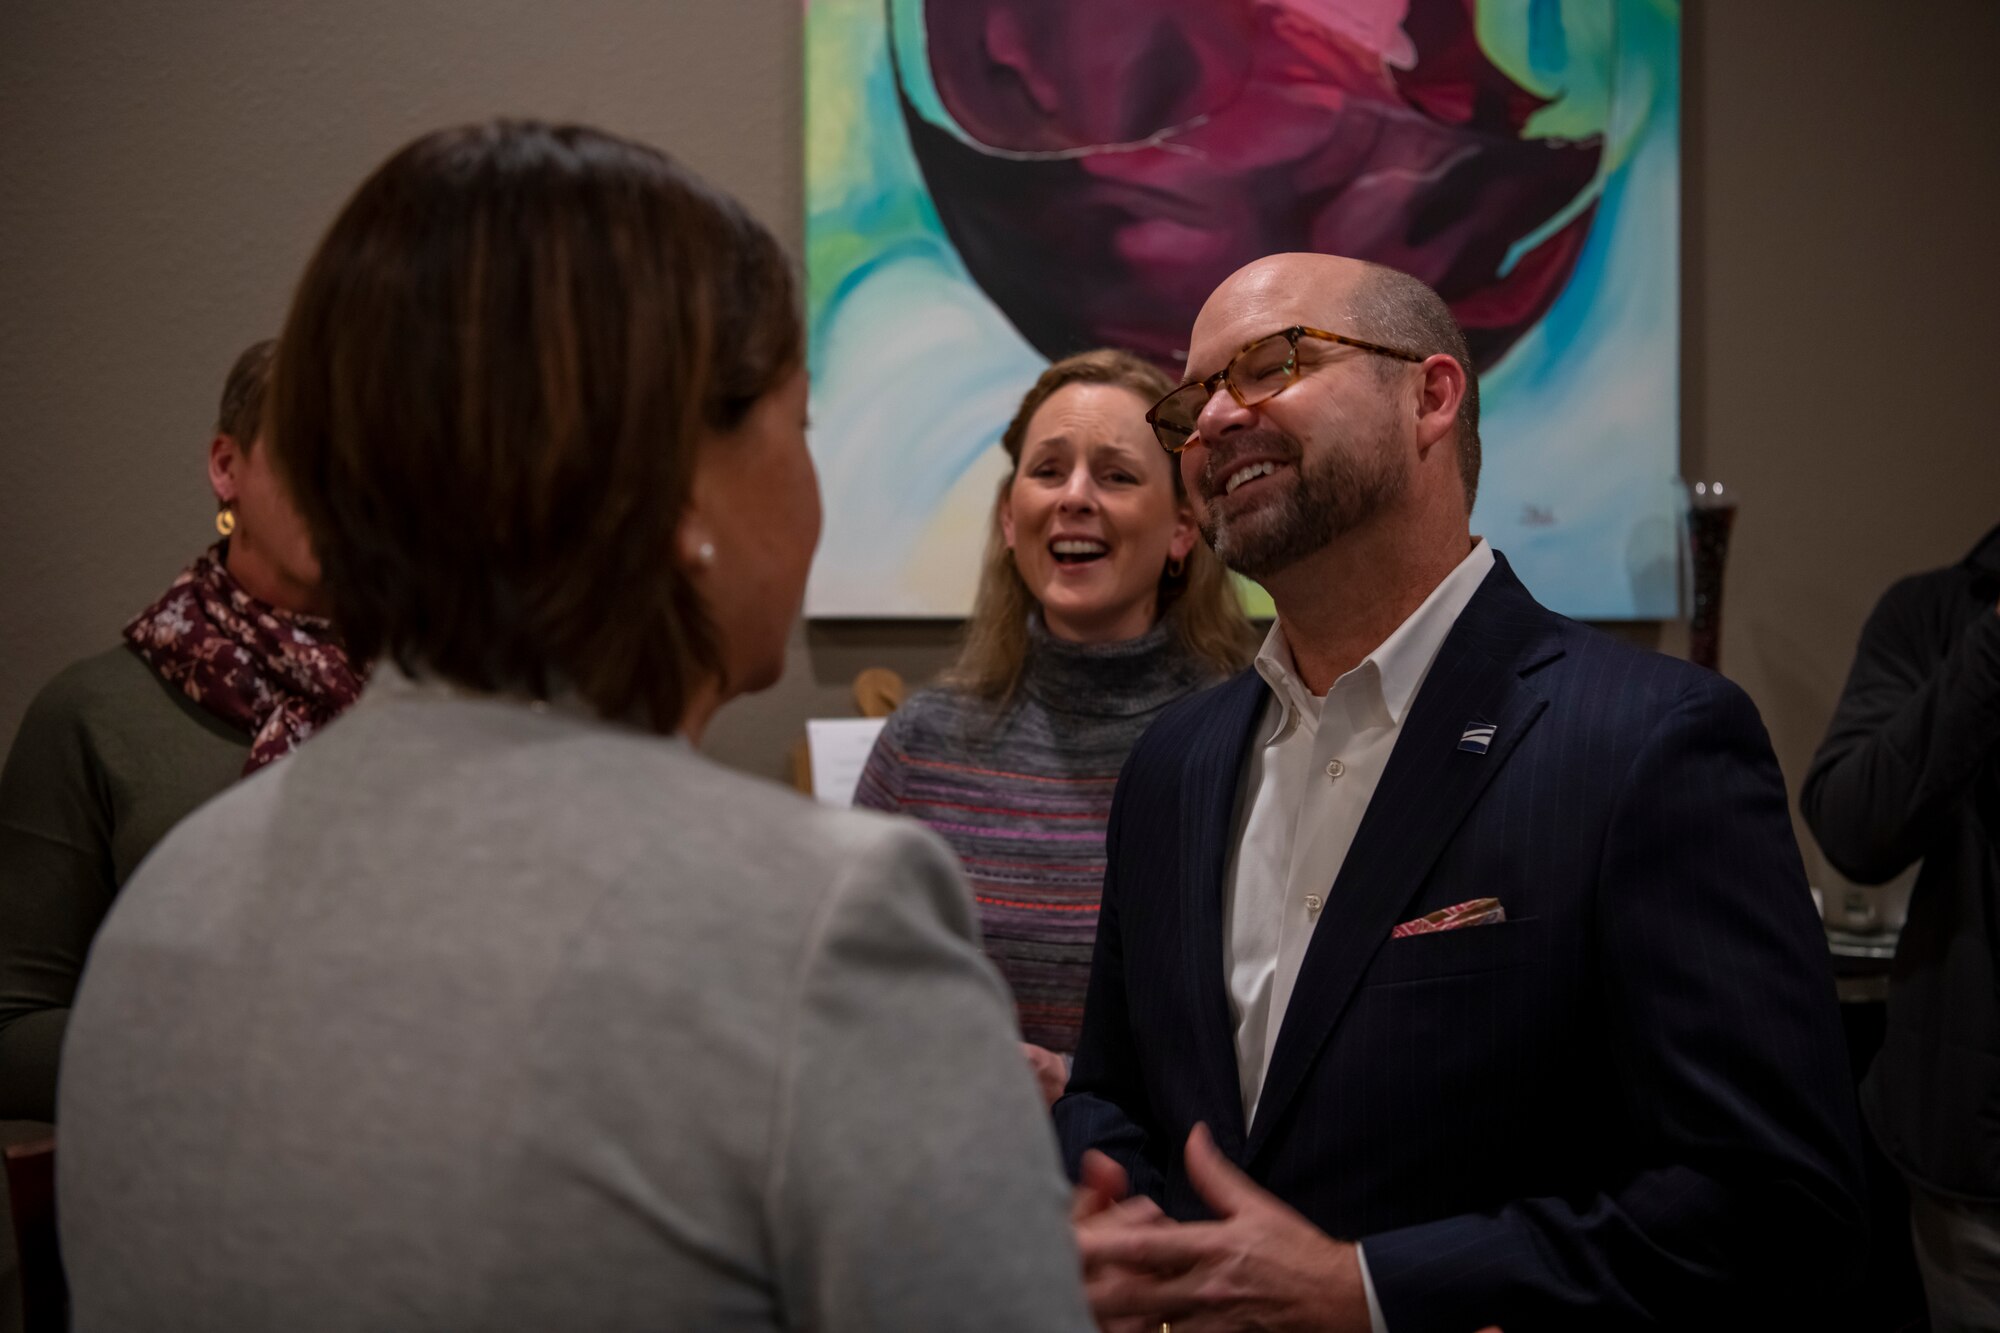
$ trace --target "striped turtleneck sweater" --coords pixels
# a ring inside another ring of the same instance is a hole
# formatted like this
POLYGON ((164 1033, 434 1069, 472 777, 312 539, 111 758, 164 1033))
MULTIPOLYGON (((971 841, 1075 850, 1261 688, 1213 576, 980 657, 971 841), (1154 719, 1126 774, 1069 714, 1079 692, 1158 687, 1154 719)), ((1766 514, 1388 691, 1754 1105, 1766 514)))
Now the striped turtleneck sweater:
POLYGON ((1132 744, 1166 705, 1214 681, 1214 673, 1182 650, 1163 621, 1141 638, 1108 645, 1081 645, 1050 636, 1036 616, 1022 681, 1005 708, 949 687, 918 690, 890 717, 859 780, 855 804, 915 816, 942 836, 960 857, 977 899, 985 948, 1013 990, 1023 1039, 1062 1053, 1074 1051, 1081 1022, 1103 878, 1106 827, 1117 777, 1132 744))

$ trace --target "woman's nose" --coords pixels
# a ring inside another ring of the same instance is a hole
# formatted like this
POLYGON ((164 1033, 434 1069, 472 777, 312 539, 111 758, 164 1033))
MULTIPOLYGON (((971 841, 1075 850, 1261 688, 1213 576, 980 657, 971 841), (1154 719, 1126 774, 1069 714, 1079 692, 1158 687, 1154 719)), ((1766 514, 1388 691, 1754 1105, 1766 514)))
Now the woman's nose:
POLYGON ((1071 511, 1087 511, 1095 508, 1095 484, 1087 469, 1078 468, 1068 476, 1059 497, 1059 504, 1063 509, 1071 511))

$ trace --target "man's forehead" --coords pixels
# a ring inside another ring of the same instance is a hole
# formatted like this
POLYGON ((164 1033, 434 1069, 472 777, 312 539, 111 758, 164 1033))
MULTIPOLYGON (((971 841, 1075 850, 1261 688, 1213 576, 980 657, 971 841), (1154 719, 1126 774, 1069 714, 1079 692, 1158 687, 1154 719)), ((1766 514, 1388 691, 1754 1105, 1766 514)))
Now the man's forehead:
POLYGON ((1294 314, 1288 305, 1273 303, 1226 311, 1203 311, 1191 335, 1185 372, 1188 379, 1202 378, 1222 369, 1225 362, 1241 348, 1252 341, 1301 323, 1316 324, 1322 320, 1294 314))
POLYGON ((1200 310, 1190 336, 1186 374, 1189 378, 1204 377, 1221 369, 1226 360, 1246 343, 1296 324, 1322 325, 1339 320, 1352 279, 1347 262, 1324 256, 1281 256, 1238 271, 1218 288, 1200 310))

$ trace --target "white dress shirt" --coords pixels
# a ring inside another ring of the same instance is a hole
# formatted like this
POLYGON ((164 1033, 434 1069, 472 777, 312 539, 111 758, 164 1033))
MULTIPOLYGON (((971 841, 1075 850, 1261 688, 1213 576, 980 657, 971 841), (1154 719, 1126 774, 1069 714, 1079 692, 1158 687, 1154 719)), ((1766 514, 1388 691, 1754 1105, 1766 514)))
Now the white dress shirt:
MULTIPOLYGON (((1276 1040, 1311 936, 1420 688, 1448 633, 1495 562, 1489 544, 1478 538, 1468 554, 1386 640, 1321 696, 1314 696, 1298 677, 1281 621, 1273 624, 1254 665, 1271 690, 1239 787, 1238 822, 1225 880, 1224 953, 1245 1125, 1252 1125, 1276 1040)), ((1361 1267, 1373 1324, 1379 1333, 1384 1326, 1363 1257, 1361 1267)))

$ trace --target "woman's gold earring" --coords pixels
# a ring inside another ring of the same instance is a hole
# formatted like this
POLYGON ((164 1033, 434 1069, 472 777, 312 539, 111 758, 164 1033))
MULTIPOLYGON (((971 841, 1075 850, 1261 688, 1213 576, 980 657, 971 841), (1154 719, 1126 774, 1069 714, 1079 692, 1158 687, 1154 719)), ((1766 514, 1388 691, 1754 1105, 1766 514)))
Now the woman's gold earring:
POLYGON ((1185 557, 1176 557, 1169 560, 1165 571, 1168 578, 1179 578, 1185 573, 1185 557))
POLYGON ((230 536, 234 531, 237 525, 236 517, 232 507, 226 505, 218 510, 215 520, 215 526, 218 533, 224 537, 230 536))

